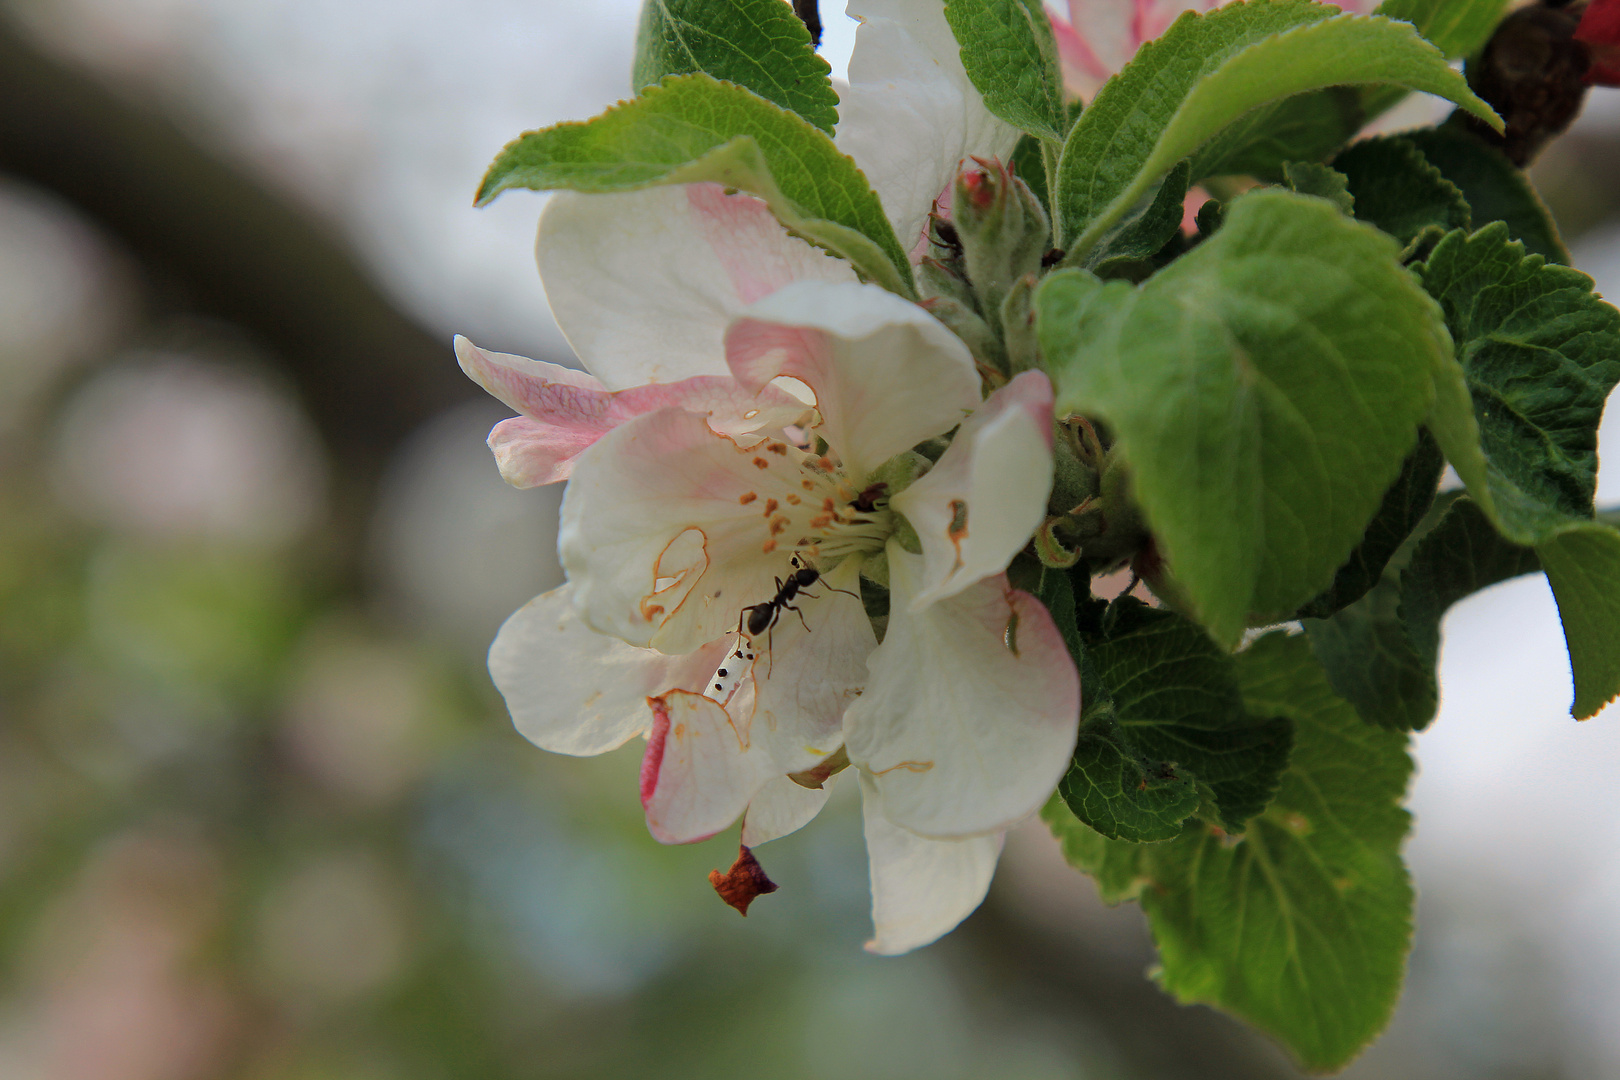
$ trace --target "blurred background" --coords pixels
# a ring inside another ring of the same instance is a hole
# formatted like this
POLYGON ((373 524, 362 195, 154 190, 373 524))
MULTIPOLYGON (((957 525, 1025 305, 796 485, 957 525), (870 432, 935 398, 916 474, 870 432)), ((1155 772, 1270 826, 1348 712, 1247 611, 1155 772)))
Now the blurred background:
MULTIPOLYGON (((481 659, 504 615, 560 578, 552 544, 559 491, 515 492, 500 481, 482 438, 504 411, 459 376, 448 343, 460 331, 487 347, 570 363, 530 260, 540 196, 519 192, 475 212, 470 194, 493 153, 518 131, 592 114, 627 92, 636 0, 0 0, 0 1079, 14 1080, 394 1080, 756 1076, 787 1078, 1278 1078, 1296 1075, 1268 1043, 1209 1010, 1177 1008, 1142 978, 1153 955, 1137 908, 1105 909, 1036 823, 1014 834, 988 904, 942 944, 896 961, 868 957, 865 865, 857 809, 840 797, 815 825, 760 852, 780 889, 741 921, 704 880, 734 857, 734 832, 692 848, 662 848, 646 834, 634 793, 637 749, 589 761, 543 755, 513 733, 481 659)), ((1620 1076, 1620 709, 1576 725, 1556 608, 1539 576, 1487 590, 1448 618, 1442 717, 1418 741, 1411 861, 1422 897, 1408 989, 1391 1032, 1347 1075, 1425 1080, 1546 1080, 1620 1076)), ((1582 267, 1620 296, 1620 92, 1595 91, 1584 117, 1535 169, 1582 267)), ((827 58, 843 69, 854 27, 827 2, 827 58)), ((1609 474, 1599 503, 1620 503, 1620 471, 1609 474)), ((1603 450, 1620 456, 1620 420, 1609 421, 1603 450)))

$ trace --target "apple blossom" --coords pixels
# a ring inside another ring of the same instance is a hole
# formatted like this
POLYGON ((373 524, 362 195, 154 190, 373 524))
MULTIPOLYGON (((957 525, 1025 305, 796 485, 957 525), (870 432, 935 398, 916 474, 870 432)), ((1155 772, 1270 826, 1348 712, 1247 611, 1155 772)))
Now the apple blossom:
MULTIPOLYGON (((1078 727, 1079 679, 1048 612, 1002 574, 1043 519, 1051 484, 1051 386, 1044 373, 1025 372, 983 400, 980 373, 964 343, 921 307, 856 279, 848 266, 784 231, 761 201, 706 183, 610 195, 556 194, 543 213, 536 254, 554 315, 587 372, 482 350, 460 338, 456 353, 466 373, 521 415, 496 426, 489 439, 504 477, 520 487, 567 480, 558 545, 569 583, 514 613, 491 646, 490 668, 520 731, 544 750, 594 755, 646 736, 641 792, 649 829, 662 842, 700 841, 743 817, 743 856, 715 887, 741 910, 767 880, 745 850, 800 828, 822 808, 833 774, 850 765, 860 778, 872 875, 876 952, 898 953, 933 940, 974 910, 989 884, 1005 828, 1037 810, 1067 767, 1078 727), (863 570, 889 582, 889 609, 882 644, 861 600, 863 570), (932 466, 912 448, 956 433, 932 466), (800 568, 805 588, 782 586, 800 568), (747 634, 748 609, 764 624, 747 634)), ((868 172, 902 241, 910 247, 963 157, 1007 155, 1019 133, 990 115, 966 76, 938 3, 865 3, 838 140, 868 172)))

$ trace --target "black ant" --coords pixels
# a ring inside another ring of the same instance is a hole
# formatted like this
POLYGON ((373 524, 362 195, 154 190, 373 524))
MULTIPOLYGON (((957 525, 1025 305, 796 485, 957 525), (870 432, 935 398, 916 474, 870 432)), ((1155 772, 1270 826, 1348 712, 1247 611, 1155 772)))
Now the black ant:
MULTIPOLYGON (((739 615, 738 638, 723 664, 715 674, 711 689, 705 693, 723 706, 729 700, 739 681, 754 661, 753 640, 761 633, 770 634, 784 609, 794 611, 808 630, 802 610, 792 603, 800 594, 815 597, 804 591, 822 578, 819 570, 806 564, 796 554, 791 559, 792 571, 786 579, 774 578, 777 592, 773 599, 743 608, 739 615)), ((833 591, 860 599, 856 593, 827 586, 833 591)), ((771 639, 767 637, 767 653, 771 648, 771 639)))
POLYGON ((876 509, 875 500, 882 497, 886 492, 889 485, 885 482, 879 482, 870 485, 860 493, 851 504, 859 513, 872 513, 876 509))
MULTIPOLYGON (((743 608, 739 617, 739 635, 746 631, 746 636, 752 640, 762 633, 769 633, 780 619, 782 610, 791 610, 798 615, 807 632, 809 628, 801 609, 792 603, 801 593, 814 598, 807 590, 821 579, 820 570, 806 564, 795 554, 790 562, 794 569, 785 580, 780 577, 773 579, 778 591, 772 599, 743 608)), ((830 590, 859 599, 858 595, 850 591, 827 586, 830 590)), ((768 637, 767 652, 772 646, 768 637)))

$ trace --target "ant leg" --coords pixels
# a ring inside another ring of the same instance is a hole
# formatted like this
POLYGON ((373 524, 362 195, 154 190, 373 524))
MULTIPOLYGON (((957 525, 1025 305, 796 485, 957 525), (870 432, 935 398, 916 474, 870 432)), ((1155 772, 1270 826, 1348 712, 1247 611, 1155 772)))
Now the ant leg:
POLYGON ((783 604, 782 608, 786 610, 792 610, 800 617, 801 623, 805 628, 808 633, 810 629, 804 618, 804 614, 800 608, 794 605, 788 604, 783 604))

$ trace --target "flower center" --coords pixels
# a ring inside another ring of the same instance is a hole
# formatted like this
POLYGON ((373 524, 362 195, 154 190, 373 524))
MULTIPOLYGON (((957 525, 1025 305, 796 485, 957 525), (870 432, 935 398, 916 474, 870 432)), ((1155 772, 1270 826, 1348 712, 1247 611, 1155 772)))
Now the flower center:
POLYGON ((739 499, 745 505, 759 504, 761 516, 761 550, 767 553, 798 554, 823 570, 852 553, 880 551, 895 526, 886 498, 856 488, 833 458, 808 453, 783 441, 765 440, 742 452, 751 455, 753 466, 761 472, 760 483, 739 499))

